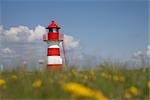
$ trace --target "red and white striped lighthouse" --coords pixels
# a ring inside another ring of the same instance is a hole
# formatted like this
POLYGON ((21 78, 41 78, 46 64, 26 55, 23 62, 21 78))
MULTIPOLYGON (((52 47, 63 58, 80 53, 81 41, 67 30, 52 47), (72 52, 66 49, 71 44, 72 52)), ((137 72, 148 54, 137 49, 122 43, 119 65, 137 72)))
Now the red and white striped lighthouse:
POLYGON ((46 34, 44 34, 43 39, 48 45, 47 52, 47 58, 48 56, 47 62, 47 66, 48 70, 54 69, 55 70, 61 70, 62 68, 62 59, 60 55, 60 45, 63 40, 63 38, 61 34, 59 32, 60 27, 56 24, 54 20, 52 20, 51 24, 45 29, 48 29, 48 33, 46 34))

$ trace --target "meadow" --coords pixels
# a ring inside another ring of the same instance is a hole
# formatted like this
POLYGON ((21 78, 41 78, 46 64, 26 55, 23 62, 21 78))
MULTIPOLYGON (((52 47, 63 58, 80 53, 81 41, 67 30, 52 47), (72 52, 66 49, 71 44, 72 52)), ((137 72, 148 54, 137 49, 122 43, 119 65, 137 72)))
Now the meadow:
POLYGON ((0 73, 0 100, 149 100, 150 98, 150 79, 149 77, 150 67, 138 68, 132 68, 132 69, 121 66, 122 65, 102 64, 104 65, 100 65, 93 69, 78 70, 77 68, 71 68, 65 69, 61 71, 53 71, 55 70, 47 71, 46 69, 40 70, 34 70, 30 71, 24 68, 24 69, 5 70, 1 72, 0 73))

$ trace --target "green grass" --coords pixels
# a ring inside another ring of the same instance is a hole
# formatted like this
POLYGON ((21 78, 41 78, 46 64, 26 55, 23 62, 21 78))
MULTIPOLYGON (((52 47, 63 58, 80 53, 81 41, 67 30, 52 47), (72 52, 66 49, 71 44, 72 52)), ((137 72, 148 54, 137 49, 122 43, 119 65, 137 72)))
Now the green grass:
MULTIPOLYGON (((74 69, 70 69, 57 72, 55 71, 49 71, 45 70, 39 71, 31 71, 19 69, 0 72, 0 79, 2 79, 6 81, 6 82, 5 86, 0 86, 0 100, 18 100, 22 99, 24 100, 29 99, 29 100, 33 99, 35 100, 39 99, 44 100, 53 100, 57 99, 62 100, 67 100, 74 99, 72 95, 74 94, 69 93, 63 89, 63 85, 72 82, 78 83, 84 86, 94 90, 101 91, 108 99, 119 100, 124 100, 128 99, 124 96, 126 91, 130 91, 129 90, 130 87, 135 86, 138 90, 139 91, 138 95, 132 95, 130 99, 135 100, 146 100, 150 99, 149 88, 147 86, 148 81, 150 81, 149 76, 150 68, 129 69, 124 67, 125 68, 115 65, 115 67, 112 65, 103 65, 105 66, 98 67, 94 69, 90 70, 78 71, 80 70, 74 69), (42 85, 40 88, 36 88, 32 87, 33 82, 37 80, 41 80, 42 81, 42 85), (126 79, 121 81, 119 80, 114 80, 113 77, 115 76, 122 76, 126 79), (17 76, 16 80, 12 78, 13 75, 17 76), (106 76, 103 76, 102 73, 106 73, 106 76)), ((74 97, 76 99, 83 99, 83 97, 74 97)), ((90 98, 85 98, 88 99, 92 99, 90 98)))

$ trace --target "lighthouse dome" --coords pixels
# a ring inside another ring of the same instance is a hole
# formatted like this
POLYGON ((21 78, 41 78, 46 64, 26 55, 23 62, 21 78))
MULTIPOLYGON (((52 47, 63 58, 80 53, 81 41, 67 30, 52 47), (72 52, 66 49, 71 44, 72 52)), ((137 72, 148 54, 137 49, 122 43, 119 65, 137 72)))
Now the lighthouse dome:
POLYGON ((52 20, 51 24, 45 29, 55 28, 60 29, 60 27, 56 24, 54 20, 52 20))

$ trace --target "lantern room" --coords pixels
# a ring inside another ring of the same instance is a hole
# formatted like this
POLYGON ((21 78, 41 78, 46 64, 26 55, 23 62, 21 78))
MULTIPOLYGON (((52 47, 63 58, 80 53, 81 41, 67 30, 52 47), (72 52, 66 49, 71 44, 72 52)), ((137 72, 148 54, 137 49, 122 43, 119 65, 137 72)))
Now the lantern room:
POLYGON ((48 29, 48 33, 43 36, 43 40, 46 41, 58 41, 63 39, 59 39, 62 37, 61 36, 59 32, 60 27, 56 24, 54 20, 52 20, 51 24, 47 27, 45 28, 48 29))

